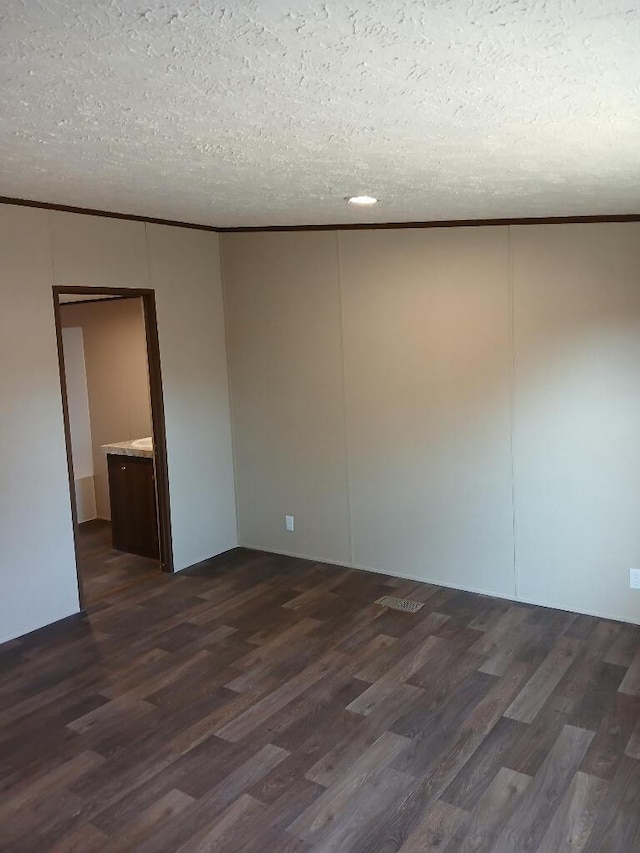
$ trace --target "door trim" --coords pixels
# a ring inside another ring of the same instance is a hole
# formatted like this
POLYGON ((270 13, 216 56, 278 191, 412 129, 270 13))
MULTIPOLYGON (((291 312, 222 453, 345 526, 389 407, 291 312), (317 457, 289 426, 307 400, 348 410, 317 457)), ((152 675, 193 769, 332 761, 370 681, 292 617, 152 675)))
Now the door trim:
MULTIPOLYGON (((63 294, 79 294, 113 296, 124 298, 142 298, 149 374, 149 385, 154 448, 156 498, 157 503, 160 555, 160 565, 163 572, 173 573, 174 569, 166 440, 166 433, 160 353, 155 298, 155 291, 151 289, 69 286, 52 286, 63 416, 74 539, 77 554, 78 540, 78 523, 72 457, 70 427, 62 335, 62 327, 59 296, 63 294)), ((76 567, 81 608, 84 608, 84 594, 79 574, 76 567)))

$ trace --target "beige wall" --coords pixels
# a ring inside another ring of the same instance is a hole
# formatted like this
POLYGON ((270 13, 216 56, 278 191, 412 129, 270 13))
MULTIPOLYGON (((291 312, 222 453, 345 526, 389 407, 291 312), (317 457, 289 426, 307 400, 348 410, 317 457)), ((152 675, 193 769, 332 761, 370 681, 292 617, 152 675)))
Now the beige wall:
POLYGON ((224 316, 218 235, 206 232, 158 225, 146 225, 150 264, 150 283, 156 293, 166 424, 175 568, 184 568, 237 545, 236 511, 224 316))
POLYGON ((512 227, 516 383, 514 420, 515 506, 516 511, 518 594, 526 600, 640 622, 640 592, 629 589, 629 567, 640 567, 640 223, 512 227))
POLYGON ((508 293, 507 228, 344 232, 339 235, 344 313, 346 405, 352 514, 353 560, 356 565, 507 596, 513 589, 513 556, 510 467, 510 322, 508 293))
POLYGON ((137 298, 61 305, 61 319, 64 327, 80 327, 83 333, 88 392, 97 516, 104 519, 110 519, 110 502, 106 457, 100 448, 103 444, 149 436, 152 432, 146 338, 142 300, 137 298))
MULTIPOLYGON (((640 223, 496 228, 224 235, 223 245, 241 540, 245 543, 640 622, 640 593, 629 591, 628 568, 640 566, 640 385, 640 223), (284 533, 284 513, 296 515, 296 533, 284 533)), ((0 364, 0 542, 0 641, 76 612, 78 604, 53 315, 51 284, 155 288, 156 293, 166 418, 175 567, 182 568, 237 544, 224 326, 217 236, 203 231, 0 205, 0 364)))
POLYGON ((464 588, 640 622, 640 593, 629 591, 629 568, 640 565, 640 236, 640 223, 375 231, 227 234, 222 239, 241 543, 325 559, 464 588), (296 533, 284 533, 284 513, 296 515, 296 533))
POLYGON ((330 233, 306 232, 224 240, 223 264, 228 285, 225 302, 229 334, 228 352, 233 384, 234 434, 240 537, 245 545, 302 554, 342 563, 350 561, 346 459, 339 292, 337 277, 337 251, 334 237, 330 233), (293 514, 297 523, 293 533, 284 532, 284 515, 293 514))
POLYGON ((156 296, 167 433, 170 496, 175 566, 178 570, 237 544, 228 389, 217 234, 99 217, 0 205, 0 286, 3 300, 0 315, 0 477, 0 642, 78 611, 78 602, 51 285, 153 287, 156 296))
POLYGON ((52 265, 49 221, 46 212, 27 208, 0 206, 0 290, 2 297, 0 322, 0 641, 6 640, 78 611, 78 596, 55 330, 53 322, 52 265))
POLYGON ((65 370, 66 390, 76 503, 77 522, 95 519, 97 515, 94 475, 94 468, 84 347, 83 329, 79 327, 63 327, 62 338, 65 370))

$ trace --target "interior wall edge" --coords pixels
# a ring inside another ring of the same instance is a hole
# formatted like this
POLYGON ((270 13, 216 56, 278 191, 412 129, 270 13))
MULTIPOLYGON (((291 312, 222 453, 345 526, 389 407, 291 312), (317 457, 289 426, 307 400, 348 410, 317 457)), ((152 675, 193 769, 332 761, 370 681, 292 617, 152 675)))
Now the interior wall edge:
POLYGON ((78 610, 55 619, 43 625, 39 625, 16 636, 4 638, 0 634, 0 645, 6 642, 21 641, 30 636, 36 634, 60 627, 67 623, 81 619, 86 616, 86 611, 83 607, 78 610))
POLYGON ((229 381, 222 300, 218 235, 201 231, 175 228, 164 224, 148 223, 144 230, 150 285, 155 292, 166 429, 168 476, 170 486, 174 571, 182 570, 237 545, 237 537, 228 387, 229 381), (194 455, 193 447, 201 444, 202 452, 194 455), (193 411, 192 417, 184 417, 187 411, 193 411))
POLYGON ((234 491, 234 500, 236 524, 236 543, 235 547, 239 547, 240 527, 240 519, 238 495, 238 473, 236 428, 233 401, 233 386, 231 374, 229 315, 228 306, 227 283, 225 272, 224 255, 224 240, 219 238, 218 242, 219 248, 218 254, 222 299, 225 357, 228 391, 229 415, 234 491))
POLYGON ((215 228, 218 234, 233 233, 264 233, 341 230, 376 230, 487 227, 501 227, 515 225, 531 225, 609 223, 640 222, 640 213, 624 213, 620 214, 550 216, 530 217, 477 218, 450 220, 436 220, 384 222, 356 222, 292 225, 233 226, 229 227, 220 226, 215 228))
POLYGON ((110 211, 39 200, 0 196, 0 204, 34 208, 107 218, 118 219, 183 228, 207 231, 219 234, 234 233, 281 231, 372 229, 496 226, 519 224, 542 224, 622 222, 640 221, 640 212, 613 214, 602 214, 535 217, 510 217, 487 219, 478 218, 454 220, 432 220, 370 223, 337 223, 282 225, 238 226, 217 226, 115 211, 110 211))
POLYGON ((349 430, 346 357, 345 332, 344 287, 341 252, 341 233, 338 229, 335 233, 336 250, 338 299, 339 303, 340 333, 340 353, 342 396, 343 427, 344 437, 345 483, 347 514, 348 547, 351 564, 354 558, 354 550, 353 543, 354 539, 353 522, 352 491, 352 483, 349 448, 349 430))
POLYGON ((519 576, 516 504, 517 500, 516 481, 516 456, 515 452, 516 434, 516 358, 515 335, 515 305, 514 268, 512 244, 512 226, 508 226, 507 231, 507 275, 508 297, 510 374, 509 379, 509 419, 510 423, 509 436, 509 442, 511 494, 512 532, 513 562, 513 589, 514 597, 518 598, 519 582, 519 576))
POLYGON ((42 201, 0 196, 0 204, 41 209, 49 211, 59 211, 69 213, 115 219, 121 219, 149 224, 157 224, 219 233, 219 229, 213 226, 141 215, 110 211, 42 201))

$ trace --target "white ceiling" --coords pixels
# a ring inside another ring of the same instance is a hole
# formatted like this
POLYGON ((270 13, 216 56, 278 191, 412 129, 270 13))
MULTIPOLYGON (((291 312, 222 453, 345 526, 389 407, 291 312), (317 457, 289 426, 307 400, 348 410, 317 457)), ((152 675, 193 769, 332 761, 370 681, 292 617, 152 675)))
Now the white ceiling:
POLYGON ((364 0, 313 2, 270 0, 176 0, 172 3, 130 0, 3 0, 0 10, 0 195, 221 226, 428 220, 471 218, 630 213, 640 211, 640 4, 635 0, 364 0), (373 210, 353 209, 342 198, 368 192, 382 199, 373 210))

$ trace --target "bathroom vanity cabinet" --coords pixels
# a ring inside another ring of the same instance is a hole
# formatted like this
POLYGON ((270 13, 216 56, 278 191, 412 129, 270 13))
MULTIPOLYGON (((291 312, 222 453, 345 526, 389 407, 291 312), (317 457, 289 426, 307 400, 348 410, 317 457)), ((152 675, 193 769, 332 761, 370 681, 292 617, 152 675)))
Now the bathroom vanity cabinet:
POLYGON ((159 544, 153 459, 145 456, 123 455, 108 452, 107 457, 110 497, 113 548, 118 550, 143 556, 159 559, 159 544))

